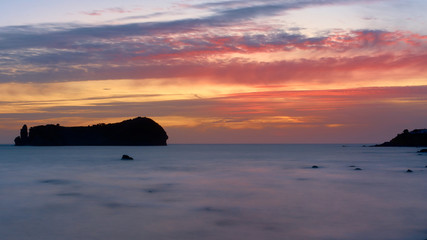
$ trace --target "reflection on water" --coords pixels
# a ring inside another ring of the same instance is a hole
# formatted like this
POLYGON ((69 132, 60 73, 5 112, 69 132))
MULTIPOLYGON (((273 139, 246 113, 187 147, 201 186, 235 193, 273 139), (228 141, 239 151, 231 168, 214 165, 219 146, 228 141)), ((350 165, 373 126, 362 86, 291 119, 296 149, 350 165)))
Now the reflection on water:
POLYGON ((367 148, 356 146, 343 148, 337 145, 172 145, 165 147, 22 147, 0 146, 0 239, 16 240, 91 239, 155 239, 208 239, 359 239, 427 239, 427 167, 427 155, 417 154, 415 148, 367 148), (134 157, 135 161, 119 161, 124 153, 134 157), (414 172, 407 173, 408 168, 414 172))

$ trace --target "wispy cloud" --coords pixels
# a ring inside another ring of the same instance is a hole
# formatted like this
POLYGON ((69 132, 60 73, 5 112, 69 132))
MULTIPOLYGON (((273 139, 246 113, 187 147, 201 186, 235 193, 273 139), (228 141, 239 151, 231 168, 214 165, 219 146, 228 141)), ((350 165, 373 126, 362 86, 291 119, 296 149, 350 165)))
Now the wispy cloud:
MULTIPOLYGON (((208 9, 210 14, 202 17, 164 21, 132 23, 117 25, 100 25, 50 24, 31 26, 13 26, 0 28, 0 82, 14 81, 25 82, 39 81, 44 82, 59 81, 130 78, 135 79, 185 77, 191 81, 198 78, 218 79, 222 83, 237 83, 256 84, 262 82, 278 83, 298 80, 325 81, 332 81, 339 78, 352 78, 354 72, 378 71, 378 76, 388 76, 390 70, 406 69, 408 79, 414 75, 425 76, 420 70, 426 62, 427 36, 409 32, 366 29, 347 31, 334 31, 315 37, 309 37, 303 34, 268 24, 256 22, 257 18, 272 16, 290 10, 313 6, 354 3, 359 1, 328 0, 320 1, 309 0, 299 1, 236 1, 212 2, 184 6, 195 9, 208 9), (275 54, 275 59, 256 58, 251 56, 258 53, 275 54)), ((124 13, 130 11, 119 8, 111 8, 92 12, 95 14, 111 12, 124 13)))
POLYGON ((141 11, 141 8, 126 9, 119 7, 113 7, 115 8, 110 8, 98 10, 86 11, 81 12, 81 14, 92 16, 100 16, 106 14, 127 14, 136 12, 141 11))
MULTIPOLYGON (((59 24, 53 29, 53 24, 49 28, 33 26, 26 26, 8 27, 0 29, 2 34, 1 43, 1 49, 10 49, 45 46, 54 47, 66 43, 90 39, 92 38, 103 39, 117 38, 131 36, 153 36, 157 34, 180 34, 191 32, 203 32, 210 27, 228 27, 263 16, 270 16, 283 11, 314 5, 321 5, 346 2, 342 0, 316 1, 312 0, 308 1, 295 1, 291 2, 285 1, 259 1, 257 5, 253 5, 247 2, 234 1, 240 3, 241 7, 229 9, 226 3, 214 3, 222 8, 217 9, 209 16, 198 18, 191 18, 161 22, 135 23, 131 24, 117 25, 90 26, 64 25, 59 24)), ((95 11, 96 12, 128 12, 120 8, 111 8, 111 9, 95 11)))
MULTIPOLYGON (((222 35, 185 30, 185 34, 177 32, 167 33, 157 27, 151 27, 146 24, 130 24, 117 26, 83 27, 44 32, 30 31, 22 32, 19 27, 15 32, 8 28, 0 41, 0 75, 3 81, 43 81, 128 78, 137 79, 160 77, 197 77, 212 74, 212 78, 224 79, 224 73, 228 78, 246 73, 248 82, 254 78, 259 78, 259 73, 265 75, 258 81, 284 81, 302 75, 307 80, 320 72, 330 75, 334 72, 370 69, 394 69, 408 67, 417 71, 425 64, 426 60, 424 53, 427 48, 427 37, 407 32, 391 32, 372 30, 355 31, 343 33, 332 33, 326 36, 314 38, 283 32, 269 32, 252 34, 243 30, 222 35), (210 61, 221 55, 284 52, 291 52, 297 49, 307 51, 317 51, 324 57, 311 59, 302 57, 291 60, 281 60, 273 62, 264 62, 241 60, 235 57, 228 60, 210 61), (355 56, 329 56, 332 52, 341 53, 352 50, 355 56)), ((236 81, 242 78, 236 77, 236 81)))
MULTIPOLYGON (((285 129, 284 133, 291 132, 297 135, 305 132, 305 137, 312 140, 316 137, 309 131, 324 131, 323 137, 330 139, 331 135, 336 134, 331 130, 325 131, 331 127, 339 128, 341 134, 357 130, 357 134, 353 133, 350 137, 366 137, 370 136, 369 140, 373 140, 373 133, 396 123, 387 120, 396 119, 400 125, 404 125, 410 119, 417 126, 422 126, 427 112, 427 87, 392 87, 358 88, 335 90, 298 91, 276 91, 272 89, 260 92, 227 94, 205 99, 198 98, 179 100, 155 101, 119 101, 115 98, 101 98, 102 102, 95 104, 89 104, 69 105, 59 101, 56 105, 42 105, 30 101, 26 103, 33 106, 37 111, 29 113, 2 113, 0 119, 24 119, 27 124, 34 122, 41 124, 54 123, 60 119, 62 125, 72 125, 76 122, 75 118, 76 114, 82 119, 92 119, 92 124, 119 116, 147 115, 159 120, 168 131, 177 127, 181 129, 205 129, 202 131, 223 131, 220 129, 230 129, 234 130, 243 129, 264 129, 264 133, 258 132, 259 136, 263 137, 274 132, 279 133, 277 129, 285 129), (375 129, 368 126, 382 126, 375 129)), ((82 100, 90 102, 97 99, 89 98, 82 100)), ((185 141, 183 137, 173 141, 185 141)), ((296 141, 294 137, 289 141, 296 141)))

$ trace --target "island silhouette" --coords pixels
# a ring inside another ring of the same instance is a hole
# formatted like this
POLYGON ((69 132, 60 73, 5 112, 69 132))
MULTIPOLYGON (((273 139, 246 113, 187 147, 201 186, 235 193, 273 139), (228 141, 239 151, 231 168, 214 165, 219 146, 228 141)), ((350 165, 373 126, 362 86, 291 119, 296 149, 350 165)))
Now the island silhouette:
POLYGON ((162 146, 167 145, 167 141, 168 137, 164 129, 152 119, 145 117, 139 117, 127 120, 117 123, 112 123, 108 124, 102 123, 85 127, 81 126, 77 127, 67 127, 51 124, 31 127, 29 130, 25 124, 20 131, 20 136, 16 137, 14 141, 16 146, 92 146, 112 146, 116 145, 121 146, 162 146))
POLYGON ((416 129, 412 131, 408 131, 406 128, 402 133, 399 134, 394 138, 389 141, 375 146, 380 147, 388 147, 399 146, 416 147, 427 146, 427 129, 416 129))

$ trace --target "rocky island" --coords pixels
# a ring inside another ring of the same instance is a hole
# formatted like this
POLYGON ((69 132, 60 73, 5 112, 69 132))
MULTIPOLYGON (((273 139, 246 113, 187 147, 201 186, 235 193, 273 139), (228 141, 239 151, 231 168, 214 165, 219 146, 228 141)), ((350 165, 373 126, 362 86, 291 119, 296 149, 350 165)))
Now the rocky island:
POLYGON ((412 131, 408 131, 406 128, 404 131, 391 140, 375 146, 379 147, 398 146, 419 147, 423 146, 427 146, 427 129, 416 129, 412 131))
POLYGON ((142 117, 138 117, 133 119, 123 121, 119 123, 104 124, 104 123, 94 125, 85 127, 65 127, 51 124, 32 127, 28 130, 25 124, 20 131, 20 136, 15 138, 15 146, 22 146, 26 145, 35 146, 111 146, 115 145, 122 146, 156 146, 167 145, 168 136, 162 127, 150 118, 142 117))

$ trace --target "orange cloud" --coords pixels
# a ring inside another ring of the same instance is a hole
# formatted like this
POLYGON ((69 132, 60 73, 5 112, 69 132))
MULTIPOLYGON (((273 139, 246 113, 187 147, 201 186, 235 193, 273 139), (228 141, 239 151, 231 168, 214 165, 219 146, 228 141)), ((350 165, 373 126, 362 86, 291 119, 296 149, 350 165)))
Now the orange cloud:
POLYGON ((203 98, 190 98, 177 100, 169 99, 155 99, 146 98, 142 101, 133 95, 119 97, 115 96, 107 97, 94 101, 94 99, 79 99, 79 103, 71 100, 54 104, 41 104, 35 101, 26 103, 38 111, 7 112, 0 113, 1 118, 0 125, 13 129, 17 129, 24 123, 32 125, 36 124, 59 123, 63 125, 74 125, 91 124, 105 121, 109 119, 116 121, 124 116, 131 117, 138 115, 151 117, 163 125, 170 134, 172 141, 176 143, 190 142, 196 139, 205 138, 202 142, 220 142, 222 133, 222 141, 228 142, 227 136, 233 135, 233 140, 240 142, 246 142, 245 136, 264 137, 271 142, 311 142, 322 141, 318 136, 322 136, 329 141, 337 141, 344 138, 341 134, 348 134, 347 139, 353 142, 363 139, 373 141, 372 136, 382 136, 393 128, 393 134, 409 126, 422 127, 427 117, 427 86, 397 87, 357 88, 349 89, 292 91, 276 90, 278 86, 254 88, 252 92, 239 92, 237 88, 233 92, 214 95, 203 98), (271 139, 267 136, 278 136, 271 139))

